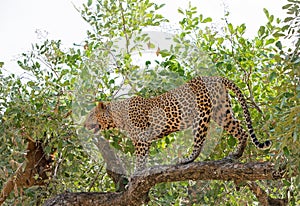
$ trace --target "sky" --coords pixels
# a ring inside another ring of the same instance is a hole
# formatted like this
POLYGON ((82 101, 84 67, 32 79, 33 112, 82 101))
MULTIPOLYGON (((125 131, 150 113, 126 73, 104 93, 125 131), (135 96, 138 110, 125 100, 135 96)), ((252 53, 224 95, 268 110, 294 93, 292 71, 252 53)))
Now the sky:
MULTIPOLYGON (((80 14, 74 7, 80 8, 88 0, 0 0, 0 62, 4 62, 4 69, 9 72, 16 72, 17 65, 16 60, 21 53, 30 50, 32 44, 39 41, 39 36, 35 31, 41 31, 46 34, 48 39, 60 39, 66 48, 71 47, 74 43, 79 44, 85 40, 86 32, 89 28, 88 24, 81 18, 80 14)), ((229 21, 236 25, 237 24, 245 23, 246 24, 249 37, 254 36, 260 25, 263 25, 267 21, 263 12, 263 8, 267 8, 269 12, 277 17, 283 18, 286 12, 281 9, 286 2, 285 0, 191 0, 191 4, 197 6, 199 12, 208 17, 212 17, 214 21, 218 22, 224 16, 224 5, 230 13, 229 21)), ((160 4, 165 2, 166 6, 162 8, 161 13, 171 21, 171 24, 176 24, 180 18, 177 12, 178 8, 186 8, 189 1, 183 0, 151 0, 160 4)))

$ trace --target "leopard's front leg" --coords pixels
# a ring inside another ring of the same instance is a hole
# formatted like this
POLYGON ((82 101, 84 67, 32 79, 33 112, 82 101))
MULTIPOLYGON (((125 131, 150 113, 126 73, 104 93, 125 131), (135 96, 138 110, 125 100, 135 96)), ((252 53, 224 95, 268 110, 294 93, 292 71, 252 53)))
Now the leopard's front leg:
POLYGON ((135 164, 134 173, 144 170, 146 167, 148 157, 149 153, 149 151, 151 143, 143 141, 138 141, 134 143, 135 149, 136 160, 135 164))
POLYGON ((151 142, 157 139, 160 135, 164 129, 167 121, 166 116, 164 112, 161 108, 157 107, 153 107, 149 112, 148 122, 148 126, 144 128, 135 129, 137 130, 131 136, 133 137, 135 149, 136 160, 135 169, 134 171, 140 171, 146 168, 147 161, 151 144, 151 142))

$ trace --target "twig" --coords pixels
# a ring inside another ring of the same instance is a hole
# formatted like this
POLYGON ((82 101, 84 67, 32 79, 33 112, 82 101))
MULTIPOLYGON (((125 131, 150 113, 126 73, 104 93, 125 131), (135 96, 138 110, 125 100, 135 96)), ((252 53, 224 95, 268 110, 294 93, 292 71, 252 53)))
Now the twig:
POLYGON ((91 189, 94 185, 99 176, 102 169, 103 169, 103 165, 100 165, 102 166, 98 169, 97 173, 93 179, 90 185, 89 186, 87 191, 90 192, 91 189))

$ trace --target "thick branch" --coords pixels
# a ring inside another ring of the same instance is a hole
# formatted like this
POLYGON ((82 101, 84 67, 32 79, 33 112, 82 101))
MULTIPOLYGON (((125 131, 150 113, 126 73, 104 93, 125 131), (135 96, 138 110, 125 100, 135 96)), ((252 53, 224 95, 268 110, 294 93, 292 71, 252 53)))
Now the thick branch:
POLYGON ((275 206, 273 205, 280 206, 284 206, 288 205, 288 201, 287 196, 288 198, 287 194, 285 199, 275 199, 270 197, 263 189, 259 187, 257 183, 253 182, 250 182, 248 185, 249 187, 255 195, 260 203, 264 206, 275 206))
POLYGON ((230 160, 224 159, 225 160, 201 162, 196 162, 185 165, 170 165, 158 166, 147 169, 132 176, 127 190, 123 192, 93 193, 69 193, 61 194, 49 200, 44 204, 45 206, 62 205, 136 205, 140 205, 149 201, 147 195, 151 187, 159 183, 166 182, 170 182, 190 180, 219 180, 228 181, 232 180, 237 181, 242 181, 267 180, 271 180, 283 178, 283 172, 276 170, 273 164, 269 162, 232 163, 230 160))
POLYGON ((118 156, 112 149, 108 141, 102 137, 100 137, 95 140, 97 140, 96 145, 98 147, 101 154, 103 158, 107 165, 107 169, 106 169, 108 176, 112 178, 112 179, 119 191, 124 191, 126 186, 125 183, 127 182, 124 178, 127 173, 124 165, 121 160, 118 156))

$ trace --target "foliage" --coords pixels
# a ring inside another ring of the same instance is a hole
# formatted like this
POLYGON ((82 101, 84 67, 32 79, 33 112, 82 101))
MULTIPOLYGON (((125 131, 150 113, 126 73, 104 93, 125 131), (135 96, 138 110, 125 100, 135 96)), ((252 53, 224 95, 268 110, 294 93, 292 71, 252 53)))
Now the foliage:
MULTIPOLYGON (((122 98, 138 94, 146 97, 155 96, 179 85, 197 75, 217 75, 224 76, 236 82, 243 91, 249 104, 256 133, 262 139, 269 137, 274 144, 271 150, 262 152, 256 150, 249 144, 241 161, 258 160, 270 160, 280 167, 284 165, 289 169, 287 176, 300 169, 299 155, 299 100, 300 96, 299 71, 300 58, 299 53, 299 2, 290 0, 283 8, 287 10, 289 16, 283 20, 275 17, 264 9, 268 23, 261 26, 253 38, 245 38, 246 24, 234 25, 228 21, 228 13, 224 17, 224 24, 221 30, 212 29, 210 24, 213 20, 198 13, 196 8, 191 5, 185 10, 179 9, 177 13, 183 17, 179 24, 182 30, 174 35, 174 43, 169 50, 157 51, 161 57, 154 60, 147 58, 141 66, 133 60, 149 48, 156 47, 145 31, 169 21, 159 14, 159 9, 164 6, 155 4, 149 1, 123 0, 99 0, 95 2, 89 0, 80 12, 83 18, 90 26, 84 45, 75 48, 63 49, 59 40, 46 40, 42 43, 34 45, 30 53, 24 53, 18 64, 26 72, 27 76, 19 77, 13 74, 5 76, 0 72, 0 136, 2 157, 0 163, 0 189, 8 177, 15 171, 19 163, 23 162, 26 145, 26 138, 43 141, 47 154, 55 152, 55 159, 52 179, 46 187, 34 187, 14 192, 6 202, 7 205, 14 204, 39 204, 47 197, 65 191, 112 191, 116 189, 105 170, 105 164, 95 144, 95 138, 82 128, 82 119, 98 99, 104 101, 122 98), (293 39, 292 43, 286 39, 293 39)), ((226 202, 230 205, 255 204, 257 200, 247 187, 237 190, 233 182, 209 181, 211 182, 186 182, 159 184, 150 193, 151 200, 149 205, 178 205, 190 203, 219 204, 226 202)), ((193 144, 186 141, 187 131, 163 138, 154 144, 151 153, 154 162, 169 163, 193 144), (164 156, 169 156, 171 160, 165 160, 164 156)), ((288 191, 292 205, 299 205, 299 176, 280 181, 260 182, 260 186, 267 189, 273 197, 284 197, 288 191)), ((202 159, 220 159, 233 150, 236 141, 231 137, 227 138, 216 128, 218 134, 217 145, 213 145, 202 159)), ((133 147, 131 142, 116 131, 103 134, 115 149, 127 154, 127 158, 133 156, 133 147)), ((239 119, 243 118, 238 104, 234 102, 233 109, 239 119)))

